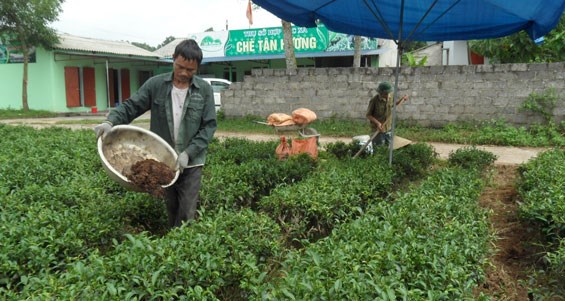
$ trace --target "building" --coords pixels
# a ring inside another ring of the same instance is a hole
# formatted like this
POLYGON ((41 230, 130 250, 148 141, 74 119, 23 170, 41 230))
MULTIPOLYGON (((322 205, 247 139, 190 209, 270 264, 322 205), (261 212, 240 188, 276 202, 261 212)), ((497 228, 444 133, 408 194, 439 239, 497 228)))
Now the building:
MULTIPOLYGON (((51 49, 38 48, 33 50, 28 67, 28 105, 30 109, 66 113, 77 113, 103 111, 118 105, 136 91, 151 76, 172 70, 172 55, 175 47, 183 38, 179 38, 153 53, 123 41, 111 41, 59 34, 60 42, 51 49)), ((282 26, 266 28, 209 32, 191 34, 186 38, 194 38, 203 50, 204 58, 198 74, 203 77, 215 77, 227 79, 233 82, 240 81, 254 69, 286 69, 283 42, 282 26)), ((353 36, 329 31, 325 26, 321 25, 315 28, 292 27, 298 67, 352 67, 354 49, 353 36)), ((22 109, 23 61, 19 46, 6 39, 0 39, 0 109, 22 109)), ((386 66, 394 66, 396 59, 396 46, 390 41, 362 37, 361 65, 373 67, 386 66)))
MULTIPOLYGON (((74 36, 66 34, 59 34, 60 42, 50 50, 39 48, 33 49, 28 66, 28 104, 30 109, 69 113, 76 112, 90 112, 115 106, 135 92, 146 79, 153 75, 170 69, 170 63, 163 60, 158 54, 148 51, 125 42, 94 39, 74 36)), ((5 40, 0 40, 0 81, 1 85, 0 94, 0 109, 22 109, 23 63, 23 57, 17 44, 12 44, 5 40)))
MULTIPOLYGON (((191 34, 187 37, 196 40, 203 50, 204 57, 200 71, 201 76, 223 78, 233 82, 242 81, 245 75, 250 75, 252 69, 281 69, 286 68, 282 27, 263 28, 222 31, 213 31, 191 34)), ((353 36, 329 31, 323 24, 315 28, 311 28, 292 26, 293 38, 298 67, 351 67, 353 63, 354 47, 353 36)), ((361 48, 361 67, 395 66, 396 61, 396 46, 391 41, 362 37, 361 48)), ((156 53, 172 61, 171 57, 175 46, 185 38, 179 38, 157 50, 156 53)))

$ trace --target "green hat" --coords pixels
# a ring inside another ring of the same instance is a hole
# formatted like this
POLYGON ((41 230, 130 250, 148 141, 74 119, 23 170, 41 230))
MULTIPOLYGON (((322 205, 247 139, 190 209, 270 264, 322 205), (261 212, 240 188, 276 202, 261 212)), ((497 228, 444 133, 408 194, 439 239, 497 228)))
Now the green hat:
POLYGON ((380 93, 390 93, 392 91, 392 87, 390 83, 385 81, 379 84, 377 90, 380 93))

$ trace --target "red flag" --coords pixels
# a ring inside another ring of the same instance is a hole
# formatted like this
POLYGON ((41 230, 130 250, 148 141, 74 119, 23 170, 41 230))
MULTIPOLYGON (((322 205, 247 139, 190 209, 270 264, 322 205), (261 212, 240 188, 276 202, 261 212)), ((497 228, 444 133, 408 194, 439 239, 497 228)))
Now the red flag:
POLYGON ((251 0, 249 0, 248 3, 247 9, 246 12, 246 16, 249 21, 249 25, 252 25, 253 23, 252 8, 251 4, 251 0))

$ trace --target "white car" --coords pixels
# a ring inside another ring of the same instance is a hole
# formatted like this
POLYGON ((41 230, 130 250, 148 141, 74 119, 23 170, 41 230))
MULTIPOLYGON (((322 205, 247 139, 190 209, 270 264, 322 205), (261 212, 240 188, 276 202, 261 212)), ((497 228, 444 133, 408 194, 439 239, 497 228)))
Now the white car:
POLYGON ((221 91, 229 88, 231 84, 231 81, 223 79, 217 78, 203 78, 203 80, 207 81, 212 87, 214 92, 214 96, 216 112, 220 110, 221 106, 221 91))

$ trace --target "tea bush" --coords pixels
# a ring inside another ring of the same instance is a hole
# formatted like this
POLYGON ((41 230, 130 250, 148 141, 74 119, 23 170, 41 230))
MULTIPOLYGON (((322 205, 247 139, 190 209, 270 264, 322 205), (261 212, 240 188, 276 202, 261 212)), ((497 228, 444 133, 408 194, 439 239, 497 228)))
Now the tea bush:
POLYGON ((565 235, 565 196, 564 192, 565 182, 565 149, 555 149, 539 154, 537 158, 531 160, 520 167, 520 181, 518 187, 519 193, 523 200, 520 206, 521 216, 529 221, 541 224, 547 236, 553 239, 558 238, 563 238, 565 235))
POLYGON ((336 227, 329 237, 290 253, 282 265, 281 276, 256 289, 257 294, 252 300, 441 300, 460 300, 472 298, 472 289, 482 277, 481 266, 485 259, 489 239, 487 215, 477 204, 482 185, 477 173, 456 169, 443 171, 434 175, 413 191, 399 196, 393 203, 383 202, 373 203, 367 213, 356 220, 336 227))
MULTIPOLYGON (((438 155, 430 144, 423 143, 413 143, 397 150, 393 151, 393 157, 392 164, 396 174, 397 174, 397 178, 414 180, 422 177, 426 175, 430 167, 436 162, 438 155)), ((388 149, 383 156, 382 149, 380 151, 382 156, 388 161, 388 149)))
POLYGON ((227 138, 220 140, 214 138, 212 142, 209 146, 207 161, 207 165, 219 163, 230 163, 239 164, 250 161, 261 160, 266 160, 275 158, 275 149, 277 145, 277 142, 271 141, 261 142, 240 138, 227 138))
MULTIPOLYGON (((434 150, 431 145, 424 143, 414 143, 393 151, 393 157, 392 164, 396 175, 395 180, 407 179, 416 179, 425 175, 428 169, 436 160, 438 155, 434 150)), ((333 143, 328 143, 325 150, 336 158, 341 160, 353 157, 362 147, 358 142, 351 142, 347 144, 341 141, 333 143)), ((379 147, 373 151, 373 155, 367 152, 363 152, 357 157, 360 159, 377 156, 382 162, 389 162, 389 151, 388 147, 379 147)))
MULTIPOLYGON (((258 200, 263 196, 269 194, 272 189, 279 185, 297 182, 308 175, 315 170, 317 162, 306 154, 302 154, 281 161, 274 158, 248 160, 237 164, 232 162, 208 164, 204 172, 201 192, 200 194, 202 207, 211 210, 219 208, 229 208, 234 209, 246 207, 249 208, 255 208, 258 200)), ((274 153, 274 146, 269 152, 274 153)))
MULTIPOLYGON (((63 269, 65 264, 86 256, 94 249, 106 250, 110 247, 112 239, 120 239, 127 230, 143 228, 141 221, 135 219, 145 215, 166 216, 163 206, 142 207, 151 198, 125 191, 115 183, 104 173, 96 151, 94 133, 90 131, 72 131, 68 129, 52 128, 37 130, 27 127, 0 126, 0 163, 0 190, 2 194, 0 214, 0 249, 3 259, 0 269, 0 289, 5 288, 18 291, 23 280, 34 275, 63 269), (138 202, 129 202, 128 195, 138 198, 138 202)), ((158 221, 149 226, 160 228, 158 221)))
MULTIPOLYGON (((248 287, 260 285, 266 278, 269 260, 278 256, 282 249, 279 243, 280 231, 275 223, 265 216, 246 210, 236 212, 221 211, 214 215, 207 215, 189 226, 174 229, 162 238, 156 238, 146 234, 128 235, 123 243, 116 243, 114 250, 105 255, 94 252, 87 258, 70 264, 65 272, 51 274, 46 277, 31 277, 27 279, 25 288, 19 297, 41 300, 50 299, 73 300, 132 300, 161 299, 216 300, 245 299, 250 292, 248 287)), ((16 294, 9 295, 15 298, 16 294)))
POLYGON ((518 185, 518 191, 522 201, 519 206, 520 217, 527 222, 540 226, 547 239, 544 246, 547 253, 543 254, 543 259, 547 264, 546 271, 537 271, 534 278, 547 278, 555 280, 548 282, 553 284, 555 291, 565 294, 565 188, 565 149, 553 149, 539 154, 538 157, 520 166, 520 177, 518 185))
POLYGON ((293 185, 282 185, 274 189, 271 194, 262 198, 259 203, 260 209, 279 222, 289 241, 296 239, 315 239, 328 233, 337 225, 351 220, 363 213, 369 203, 380 201, 391 190, 393 173, 387 165, 376 157, 364 160, 358 160, 348 159, 340 161, 328 161, 320 166, 319 172, 293 185))
POLYGON ((467 146, 469 147, 464 147, 450 153, 448 157, 448 164, 452 166, 458 166, 467 169, 475 169, 481 171, 485 170, 488 167, 493 165, 497 158, 497 156, 487 151, 477 149, 476 146, 467 146))

